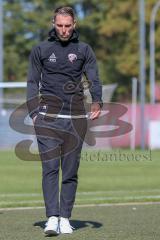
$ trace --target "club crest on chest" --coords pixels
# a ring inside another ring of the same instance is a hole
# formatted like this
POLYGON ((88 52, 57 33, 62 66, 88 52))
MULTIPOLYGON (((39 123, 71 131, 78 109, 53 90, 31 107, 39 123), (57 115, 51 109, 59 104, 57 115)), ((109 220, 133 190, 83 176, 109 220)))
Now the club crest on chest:
POLYGON ((68 53, 68 58, 71 63, 72 63, 77 60, 77 55, 72 53, 70 53, 69 55, 68 53))

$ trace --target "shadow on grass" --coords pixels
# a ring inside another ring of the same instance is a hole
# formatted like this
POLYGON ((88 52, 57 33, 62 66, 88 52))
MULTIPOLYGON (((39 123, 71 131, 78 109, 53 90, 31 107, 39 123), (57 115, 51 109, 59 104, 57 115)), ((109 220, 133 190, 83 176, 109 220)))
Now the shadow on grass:
MULTIPOLYGON (((83 228, 89 227, 94 228, 99 228, 103 226, 102 223, 91 221, 87 220, 89 221, 74 220, 70 220, 71 227, 72 225, 75 229, 76 230, 83 228)), ((43 229, 45 228, 45 225, 46 221, 38 221, 40 222, 36 222, 32 225, 35 226, 37 227, 38 226, 43 229)))

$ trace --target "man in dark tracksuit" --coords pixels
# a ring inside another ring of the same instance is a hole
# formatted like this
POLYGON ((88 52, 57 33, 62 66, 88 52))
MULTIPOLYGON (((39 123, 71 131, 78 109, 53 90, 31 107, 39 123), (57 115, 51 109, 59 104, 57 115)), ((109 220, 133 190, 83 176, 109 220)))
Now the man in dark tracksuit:
POLYGON ((44 232, 49 235, 56 235, 59 233, 72 233, 72 228, 69 221, 75 198, 77 183, 77 175, 79 164, 81 150, 87 127, 87 117, 83 101, 84 100, 83 87, 81 83, 82 75, 85 74, 91 85, 89 89, 92 97, 91 112, 90 119, 94 120, 99 117, 102 104, 102 87, 98 75, 95 55, 89 45, 78 40, 78 34, 74 27, 76 23, 73 9, 69 7, 61 7, 55 10, 54 23, 54 28, 50 31, 48 40, 41 43, 37 46, 33 48, 30 57, 30 62, 27 85, 27 101, 30 116, 33 120, 36 133, 39 151, 42 162, 43 176, 42 183, 46 212, 48 219, 44 232), (60 162, 62 170, 62 182, 59 202, 59 172, 60 162), (40 102, 38 96, 40 92, 40 102))

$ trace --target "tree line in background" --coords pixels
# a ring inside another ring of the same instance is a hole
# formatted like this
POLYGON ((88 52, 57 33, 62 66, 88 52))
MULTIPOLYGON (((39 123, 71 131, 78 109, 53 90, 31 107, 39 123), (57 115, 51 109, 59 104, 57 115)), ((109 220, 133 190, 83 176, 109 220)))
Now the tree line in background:
MULTIPOLYGON (((57 7, 63 5, 69 5, 75 8, 78 20, 78 30, 80 33, 80 40, 84 41, 90 44, 95 51, 98 61, 101 80, 103 84, 118 83, 116 99, 121 100, 122 98, 127 100, 131 99, 131 80, 133 76, 138 78, 139 72, 139 19, 138 0, 100 0, 61 0, 57 1, 49 0, 32 0, 28 1, 22 0, 4 0, 4 81, 26 81, 28 65, 28 58, 31 50, 38 42, 46 39, 49 31, 52 27, 52 22, 53 10, 57 7)), ((148 93, 149 75, 149 26, 151 10, 157 1, 155 0, 146 0, 146 39, 147 51, 146 56, 147 78, 147 91, 148 93)), ((159 38, 160 34, 159 21, 157 16, 156 27, 156 80, 160 80, 160 70, 159 66, 160 58, 160 43, 159 38)), ((160 10, 158 15, 160 16, 160 10)))

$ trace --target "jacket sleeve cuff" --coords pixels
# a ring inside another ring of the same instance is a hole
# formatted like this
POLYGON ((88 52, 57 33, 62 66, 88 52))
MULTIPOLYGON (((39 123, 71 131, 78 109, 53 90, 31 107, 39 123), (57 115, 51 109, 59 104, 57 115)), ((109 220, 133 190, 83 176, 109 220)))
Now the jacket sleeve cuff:
POLYGON ((103 102, 101 101, 94 101, 91 103, 98 103, 101 109, 103 106, 103 102))
POLYGON ((30 114, 30 118, 32 118, 33 119, 38 113, 39 112, 34 112, 30 114))

